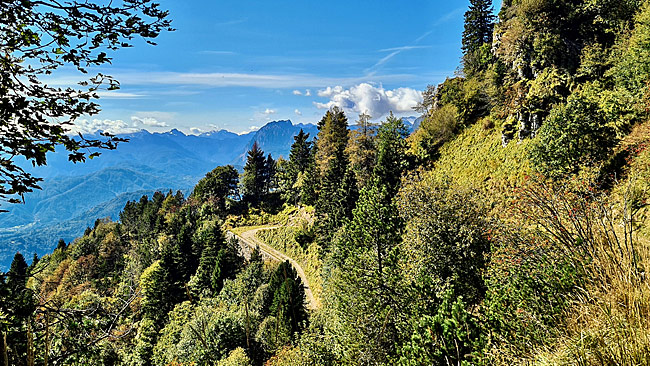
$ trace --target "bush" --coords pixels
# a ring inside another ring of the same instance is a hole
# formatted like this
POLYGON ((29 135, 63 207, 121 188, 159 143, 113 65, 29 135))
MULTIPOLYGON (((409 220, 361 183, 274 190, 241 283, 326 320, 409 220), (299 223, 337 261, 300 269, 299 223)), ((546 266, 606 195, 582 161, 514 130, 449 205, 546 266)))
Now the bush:
POLYGON ((604 160, 611 152, 617 141, 616 135, 613 129, 606 124, 606 117, 595 102, 579 91, 570 96, 566 104, 555 107, 551 112, 538 134, 538 140, 532 148, 530 155, 531 160, 538 170, 552 177, 559 177, 564 175, 577 173, 581 167, 594 165, 604 160))
POLYGON ((425 161, 435 159, 438 153, 438 149, 445 143, 453 138, 457 132, 458 128, 457 108, 453 104, 448 104, 434 111, 422 121, 419 129, 410 137, 411 141, 412 151, 421 159, 425 161))
POLYGON ((436 315, 424 315, 417 320, 413 327, 413 332, 410 339, 401 349, 400 365, 408 366, 425 365, 470 365, 479 354, 485 343, 485 338, 481 331, 478 318, 469 312, 466 305, 461 297, 455 297, 452 291, 447 291, 444 296, 442 304, 438 307, 436 315))

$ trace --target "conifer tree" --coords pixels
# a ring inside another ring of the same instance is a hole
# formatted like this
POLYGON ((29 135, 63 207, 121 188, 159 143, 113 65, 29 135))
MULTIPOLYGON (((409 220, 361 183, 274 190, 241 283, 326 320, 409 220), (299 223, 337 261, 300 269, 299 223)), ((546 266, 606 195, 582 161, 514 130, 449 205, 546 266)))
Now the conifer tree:
POLYGON ((316 144, 315 162, 316 166, 316 172, 320 178, 320 189, 316 203, 316 212, 319 218, 317 227, 322 248, 328 248, 330 240, 335 231, 341 227, 344 221, 350 217, 358 194, 356 180, 350 167, 348 155, 345 150, 348 142, 349 131, 346 117, 343 111, 336 107, 328 111, 319 123, 319 132, 316 144))
POLYGON ((294 142, 291 147, 289 155, 290 173, 291 177, 295 180, 300 172, 305 171, 309 166, 311 159, 311 142, 308 141, 309 137, 309 133, 305 133, 302 128, 299 133, 294 138, 294 142))
POLYGON ((280 321, 289 329, 291 334, 301 331, 307 318, 307 313, 305 307, 305 296, 304 287, 301 280, 293 266, 286 260, 275 270, 270 279, 268 290, 272 294, 265 307, 269 310, 269 314, 276 317, 280 321))
POLYGON ((286 165, 286 171, 284 175, 282 185, 284 190, 283 197, 288 201, 295 204, 300 198, 302 188, 305 182, 305 177, 306 171, 310 168, 313 156, 311 147, 312 143, 308 141, 310 135, 302 130, 294 137, 294 142, 291 147, 289 155, 289 159, 286 165))
POLYGON ((370 121, 371 116, 364 113, 359 115, 359 118, 356 124, 356 129, 350 131, 350 138, 347 149, 350 156, 351 167, 355 173, 355 176, 360 187, 364 187, 369 180, 375 163, 376 155, 375 141, 376 131, 375 124, 370 121))
POLYGON ((6 284, 1 292, 4 292, 4 298, 1 297, 0 310, 8 315, 7 339, 8 345, 8 357, 10 364, 19 365, 24 365, 27 358, 28 349, 27 324, 35 309, 35 303, 32 292, 27 286, 28 266, 22 254, 16 252, 10 268, 6 275, 6 284))
POLYGON ((267 159, 264 158, 264 152, 259 147, 258 143, 254 142, 252 149, 248 151, 246 164, 244 168, 244 173, 242 179, 242 183, 243 199, 248 202, 254 205, 258 204, 262 198, 266 185, 265 177, 267 168, 267 159))
POLYGON ((399 274, 396 260, 403 224, 387 186, 383 184, 376 177, 362 190, 351 221, 346 225, 335 244, 332 253, 334 268, 327 296, 331 297, 336 317, 332 324, 341 324, 342 332, 340 341, 343 347, 348 348, 345 352, 353 355, 352 359, 363 364, 376 362, 380 364, 391 364, 391 358, 395 356, 399 335, 397 320, 400 312, 399 305, 399 274))
POLYGON ((262 176, 264 187, 262 194, 265 195, 269 193, 274 189, 275 189, 277 185, 275 180, 276 170, 276 161, 272 158, 271 154, 268 154, 264 164, 264 168, 262 171, 262 176))
POLYGON ((341 109, 335 107, 327 111, 325 115, 318 124, 319 133, 316 142, 316 154, 315 158, 318 168, 319 175, 321 178, 325 177, 327 170, 334 166, 338 171, 345 172, 344 166, 347 167, 348 163, 348 158, 344 152, 348 142, 349 132, 347 118, 341 109))
POLYGON ((377 138, 377 162, 372 171, 374 177, 381 184, 386 186, 391 196, 397 193, 399 186, 402 174, 407 167, 407 158, 406 153, 408 146, 406 139, 408 135, 408 130, 402 119, 396 117, 391 113, 385 122, 380 126, 377 138))
POLYGON ((486 67, 485 60, 489 55, 489 45, 491 44, 495 18, 493 14, 492 0, 470 0, 470 5, 464 16, 465 20, 464 30, 462 36, 462 49, 464 53, 463 61, 465 73, 469 75, 486 67))

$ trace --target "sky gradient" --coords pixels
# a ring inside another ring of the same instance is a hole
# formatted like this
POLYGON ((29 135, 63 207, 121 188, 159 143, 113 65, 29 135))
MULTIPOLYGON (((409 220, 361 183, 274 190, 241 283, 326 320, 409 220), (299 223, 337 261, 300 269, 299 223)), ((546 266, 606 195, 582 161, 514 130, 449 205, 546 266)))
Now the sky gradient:
MULTIPOLYGON (((100 104, 103 111, 98 115, 76 121, 80 132, 93 132, 98 129, 114 132, 126 132, 143 128, 152 131, 164 131, 175 127, 188 134, 223 129, 239 133, 258 128, 270 120, 289 119, 295 122, 316 123, 329 107, 337 104, 345 109, 352 123, 361 112, 367 112, 376 120, 382 120, 390 110, 400 116, 415 115, 411 108, 421 98, 420 93, 429 84, 436 84, 453 75, 460 63, 463 16, 470 1, 440 0, 399 2, 389 1, 222 1, 198 0, 191 1, 159 0, 163 8, 169 9, 175 31, 163 34, 156 40, 157 47, 137 42, 135 47, 114 52, 112 65, 96 70, 116 77, 123 85, 119 91, 101 93, 100 104)), ((79 80, 80 75, 62 69, 51 84, 68 85, 79 80)))

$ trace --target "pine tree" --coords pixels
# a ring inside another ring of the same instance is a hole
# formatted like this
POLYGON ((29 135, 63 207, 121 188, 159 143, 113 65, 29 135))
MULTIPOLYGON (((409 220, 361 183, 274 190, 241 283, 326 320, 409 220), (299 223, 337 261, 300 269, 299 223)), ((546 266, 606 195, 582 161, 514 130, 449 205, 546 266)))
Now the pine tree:
POLYGON ((321 247, 325 249, 329 247, 332 235, 341 227, 344 221, 350 217, 357 197, 356 179, 353 172, 350 168, 349 158, 345 150, 348 142, 349 131, 345 114, 338 108, 334 108, 328 112, 319 123, 319 132, 316 144, 315 162, 317 175, 320 179, 320 189, 316 203, 316 213, 318 217, 318 231, 321 247))
POLYGON ((465 21, 464 30, 462 36, 462 49, 464 53, 463 61, 465 73, 470 75, 478 71, 483 70, 486 66, 486 60, 489 56, 489 45, 491 44, 495 18, 493 14, 492 0, 470 0, 470 5, 465 14, 465 21))
POLYGON ((326 174, 328 169, 332 168, 332 161, 337 169, 344 172, 343 166, 348 166, 348 158, 344 152, 348 142, 349 132, 347 119, 344 113, 341 109, 335 107, 328 111, 318 124, 319 131, 316 142, 316 154, 315 159, 317 164, 319 175, 322 179, 326 174))
POLYGON ((370 121, 371 116, 367 114, 360 114, 359 119, 356 124, 356 129, 350 131, 350 138, 347 149, 350 158, 350 162, 360 188, 366 185, 370 178, 375 163, 376 157, 375 137, 377 132, 375 124, 370 121))
POLYGON ((407 167, 407 158, 406 153, 408 146, 406 139, 408 135, 408 130, 402 119, 396 117, 391 113, 385 122, 380 126, 377 138, 377 162, 373 170, 373 177, 386 186, 391 197, 396 194, 399 187, 402 174, 407 167))
POLYGON ((397 263, 398 245, 400 241, 403 224, 388 188, 374 177, 371 182, 362 190, 351 220, 339 235, 332 251, 332 258, 334 266, 327 296, 332 298, 333 307, 337 318, 331 324, 341 324, 342 334, 342 347, 352 347, 345 352, 351 354, 356 354, 360 363, 368 363, 391 364, 391 358, 395 357, 399 336, 396 320, 400 317, 399 301, 400 295, 399 281, 401 277, 397 263))
POLYGON ((312 161, 312 143, 308 141, 310 135, 302 130, 294 137, 294 142, 291 147, 288 161, 286 164, 286 171, 283 178, 282 186, 284 190, 283 198, 292 203, 297 203, 300 199, 302 187, 304 183, 304 176, 306 171, 310 168, 312 161))
POLYGON ((268 289, 272 296, 264 307, 269 310, 269 315, 275 316, 277 320, 283 322, 285 326, 289 329, 291 334, 301 331, 307 318, 307 313, 305 307, 305 296, 304 287, 301 280, 293 266, 286 260, 275 270, 270 279, 268 289))
POLYGON ((248 152, 246 164, 244 168, 244 173, 242 179, 242 183, 243 199, 251 204, 256 205, 261 201, 266 185, 265 179, 267 159, 264 158, 264 152, 259 147, 258 143, 254 142, 253 146, 248 152))
POLYGON ((309 137, 309 133, 305 133, 302 128, 299 133, 294 138, 294 142, 291 147, 289 155, 289 160, 291 175, 293 179, 297 178, 298 173, 305 171, 309 166, 311 159, 311 147, 312 143, 308 141, 309 137))
POLYGON ((4 293, 4 297, 0 303, 0 310, 8 315, 7 335, 8 349, 8 356, 10 364, 19 365, 23 365, 27 358, 28 348, 27 325, 35 309, 35 303, 32 291, 27 288, 28 266, 22 254, 16 253, 12 262, 10 269, 6 274, 6 283, 0 291, 4 293))

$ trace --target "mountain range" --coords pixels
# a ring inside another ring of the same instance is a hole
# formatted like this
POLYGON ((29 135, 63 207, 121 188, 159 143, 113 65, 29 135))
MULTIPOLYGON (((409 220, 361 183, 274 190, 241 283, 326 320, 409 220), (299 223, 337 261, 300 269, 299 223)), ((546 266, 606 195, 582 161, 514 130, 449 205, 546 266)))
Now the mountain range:
MULTIPOLYGON (((244 134, 237 134, 224 130, 207 132, 199 135, 187 135, 176 129, 162 133, 152 133, 145 130, 118 136, 128 139, 128 143, 120 143, 116 150, 102 151, 101 156, 81 164, 69 163, 66 151, 57 151, 48 156, 47 166, 33 168, 24 163, 25 168, 36 176, 44 178, 41 189, 25 195, 25 204, 3 206, 10 212, 0 214, 0 268, 7 268, 15 252, 19 251, 27 257, 35 253, 40 256, 51 251, 60 238, 68 242, 79 236, 99 218, 118 219, 120 211, 128 200, 137 200, 143 195, 151 195, 156 191, 180 190, 186 195, 190 193, 193 186, 209 171, 220 165, 231 164, 241 171, 245 163, 247 152, 256 141, 266 154, 270 154, 276 159, 281 156, 287 158, 294 136, 302 129, 313 138, 319 133, 315 124, 294 124, 288 120, 269 122, 258 130, 244 134)), ((412 129, 420 123, 415 117, 408 117, 403 120, 412 129)), ((87 138, 100 138, 90 134, 87 138)))

